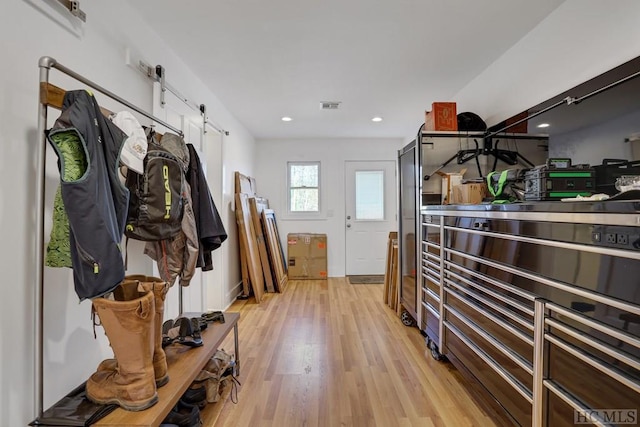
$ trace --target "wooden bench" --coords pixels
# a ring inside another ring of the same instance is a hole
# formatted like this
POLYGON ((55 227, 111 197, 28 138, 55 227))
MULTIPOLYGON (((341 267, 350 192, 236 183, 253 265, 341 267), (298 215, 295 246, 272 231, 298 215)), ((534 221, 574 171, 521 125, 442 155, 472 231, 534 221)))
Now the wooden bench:
MULTIPOLYGON (((110 426, 114 427, 133 426, 144 426, 155 427, 159 426, 207 362, 211 358, 232 329, 234 330, 234 339, 236 366, 236 376, 239 375, 240 362, 238 348, 238 327, 239 313, 225 312, 225 323, 214 322, 209 324, 206 330, 202 331, 203 346, 195 348, 174 344, 165 348, 169 370, 170 381, 166 385, 158 389, 159 400, 157 404, 143 411, 133 412, 118 408, 108 415, 97 422, 93 426, 110 426)), ((183 317, 198 317, 200 313, 185 313, 183 317)), ((215 404, 218 405, 224 403, 224 398, 215 404)), ((207 412, 210 405, 202 411, 207 412)))

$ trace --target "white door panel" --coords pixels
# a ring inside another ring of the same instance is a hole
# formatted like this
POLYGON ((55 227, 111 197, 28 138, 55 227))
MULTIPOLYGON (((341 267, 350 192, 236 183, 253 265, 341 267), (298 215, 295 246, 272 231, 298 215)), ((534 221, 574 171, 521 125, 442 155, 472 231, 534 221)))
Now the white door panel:
POLYGON ((395 161, 347 161, 345 165, 346 186, 345 190, 346 200, 345 230, 346 254, 346 275, 385 274, 387 241, 389 232, 397 229, 396 222, 396 190, 395 161))
MULTIPOLYGON (((220 203, 222 200, 223 178, 223 162, 222 158, 223 138, 222 133, 209 126, 205 127, 203 154, 200 156, 205 174, 213 200, 219 211, 221 208, 220 203)), ((223 256, 225 248, 225 242, 221 247, 212 252, 213 270, 207 272, 203 275, 206 294, 205 306, 207 310, 222 310, 226 308, 227 297, 225 294, 227 288, 223 272, 223 256)))

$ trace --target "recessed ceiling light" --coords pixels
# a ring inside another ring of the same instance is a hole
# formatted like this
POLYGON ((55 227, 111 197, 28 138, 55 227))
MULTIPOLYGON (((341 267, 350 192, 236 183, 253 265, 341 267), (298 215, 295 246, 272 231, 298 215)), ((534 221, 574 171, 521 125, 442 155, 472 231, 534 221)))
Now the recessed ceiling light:
POLYGON ((381 122, 383 120, 382 117, 373 117, 371 120, 374 122, 381 122))
POLYGON ((550 124, 548 123, 542 123, 537 126, 539 128, 546 128, 550 126, 550 124))
POLYGON ((292 121, 292 118, 287 116, 285 116, 280 119, 285 122, 289 122, 292 121))

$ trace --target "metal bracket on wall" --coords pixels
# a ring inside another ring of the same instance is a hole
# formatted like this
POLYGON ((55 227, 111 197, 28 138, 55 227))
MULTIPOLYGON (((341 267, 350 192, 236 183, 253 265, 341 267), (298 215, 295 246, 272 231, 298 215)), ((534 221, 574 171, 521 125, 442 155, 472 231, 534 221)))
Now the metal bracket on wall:
POLYGON ((200 111, 201 114, 203 114, 201 107, 201 104, 197 104, 187 98, 181 93, 166 81, 166 69, 161 65, 156 65, 155 70, 155 76, 151 77, 160 83, 161 87, 161 104, 163 108, 166 104, 165 97, 165 93, 167 90, 173 94, 189 107, 195 111, 200 111))
POLYGON ((202 123, 203 129, 203 133, 206 134, 207 133, 207 129, 206 124, 207 124, 206 105, 204 104, 200 104, 199 108, 203 122, 202 123))
POLYGON ((165 78, 165 69, 161 65, 157 65, 155 69, 156 71, 156 78, 159 83, 160 83, 161 87, 160 102, 162 107, 164 107, 166 103, 165 100, 166 83, 165 78))
POLYGON ((86 14, 80 8, 80 2, 76 0, 58 0, 58 2, 64 6, 72 15, 78 18, 84 22, 86 22, 86 14))
POLYGON ((199 108, 203 119, 203 131, 206 135, 207 131, 207 124, 209 125, 217 131, 222 134, 227 136, 229 135, 229 131, 227 131, 221 128, 216 124, 210 121, 207 116, 207 108, 205 104, 200 104, 199 108))

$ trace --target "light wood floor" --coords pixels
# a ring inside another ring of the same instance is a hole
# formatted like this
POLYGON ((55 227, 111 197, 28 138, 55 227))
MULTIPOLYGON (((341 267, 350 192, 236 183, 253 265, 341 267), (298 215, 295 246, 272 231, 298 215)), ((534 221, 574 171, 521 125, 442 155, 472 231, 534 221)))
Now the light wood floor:
MULTIPOLYGON (((242 313, 239 324, 241 373, 237 404, 227 401, 215 426, 276 426, 280 427, 323 426, 442 426, 451 427, 474 426, 490 427, 496 425, 470 396, 460 375, 449 363, 435 362, 426 351, 425 341, 416 328, 406 327, 382 301, 382 285, 352 285, 344 278, 331 278, 326 281, 291 281, 283 294, 266 294, 261 305, 249 300, 235 303, 229 310, 242 313)), ((233 343, 231 338, 224 343, 225 349, 233 350, 233 343)))

